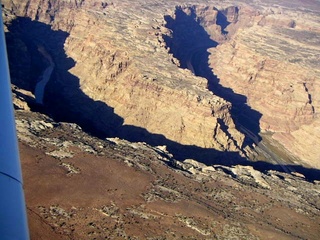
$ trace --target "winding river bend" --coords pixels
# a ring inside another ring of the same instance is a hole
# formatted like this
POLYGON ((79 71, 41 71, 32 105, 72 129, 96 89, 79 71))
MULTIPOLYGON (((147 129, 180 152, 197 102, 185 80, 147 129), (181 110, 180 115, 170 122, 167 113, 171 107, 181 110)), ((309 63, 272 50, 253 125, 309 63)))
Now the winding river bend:
POLYGON ((55 65, 52 59, 52 58, 43 46, 38 46, 38 50, 49 63, 49 66, 44 70, 42 74, 38 79, 38 81, 35 87, 35 93, 36 103, 43 105, 44 93, 45 88, 50 79, 51 76, 54 69, 55 65))

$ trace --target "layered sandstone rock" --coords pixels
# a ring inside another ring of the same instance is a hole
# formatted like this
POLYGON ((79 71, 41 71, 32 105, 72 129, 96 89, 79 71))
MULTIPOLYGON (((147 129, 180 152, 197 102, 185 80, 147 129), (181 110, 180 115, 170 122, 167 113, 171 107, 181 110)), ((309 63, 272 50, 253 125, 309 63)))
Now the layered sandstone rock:
MULTIPOLYGON (((14 25, 19 26, 14 16, 30 17, 34 21, 29 23, 30 34, 16 32, 13 36, 15 49, 29 49, 16 53, 27 67, 14 73, 20 87, 33 92, 38 77, 49 64, 29 45, 40 47, 44 45, 54 60, 56 69, 46 91, 45 102, 57 118, 79 123, 83 126, 108 135, 126 137, 137 140, 144 140, 154 138, 167 140, 159 143, 176 142, 180 144, 234 151, 242 147, 244 135, 236 130, 252 125, 256 126, 254 134, 259 130, 272 132, 274 137, 291 152, 312 166, 318 166, 319 152, 305 140, 307 131, 312 142, 317 141, 313 130, 318 120, 319 98, 319 70, 319 22, 319 8, 311 1, 300 7, 297 1, 284 1, 280 6, 259 1, 257 6, 240 3, 236 6, 226 1, 215 6, 184 4, 184 0, 159 3, 144 1, 127 2, 123 1, 66 1, 34 0, 30 1, 4 0, 6 20, 14 25), (178 69, 177 66, 188 68, 193 72, 209 78, 209 84, 205 79, 194 77, 189 70, 178 69), (190 41, 193 32, 200 33, 198 41, 190 41), (222 100, 207 90, 207 85, 213 93, 226 99, 222 100), (231 101, 234 106, 230 115, 231 104, 226 101, 231 101), (194 31, 186 32, 191 25, 194 31), (31 64, 35 62, 41 62, 35 67, 31 64), (39 21, 48 24, 39 26, 39 21), (24 81, 22 76, 31 76, 24 81), (27 35, 29 42, 21 36, 27 35)), ((8 23, 9 32, 14 32, 8 23)))
POLYGON ((293 154, 302 158, 306 164, 315 168, 320 168, 320 157, 319 148, 318 148, 320 140, 319 136, 320 132, 320 122, 318 118, 308 125, 303 125, 298 129, 289 133, 274 133, 273 138, 281 143, 293 154))
MULTIPOLYGON (((226 7, 218 9, 213 6, 196 5, 177 7, 175 11, 171 16, 166 18, 166 26, 171 32, 164 34, 167 45, 175 57, 179 59, 179 67, 188 68, 196 74, 209 79, 209 88, 218 95, 232 102, 234 110, 233 116, 239 129, 248 128, 256 135, 260 132, 272 132, 274 137, 291 153, 313 167, 319 167, 320 151, 313 147, 317 140, 317 135, 314 130, 318 119, 319 99, 316 89, 319 89, 319 43, 317 39, 320 30, 316 7, 304 17, 304 8, 294 12, 295 3, 286 3, 286 8, 278 7, 270 8, 261 3, 261 8, 240 5, 236 7, 226 7), (306 135, 310 139, 306 141, 306 135), (210 68, 205 66, 209 63, 210 68)), ((256 142, 258 137, 250 137, 256 142)))
MULTIPOLYGON (((209 92, 206 87, 208 82, 204 79, 193 76, 191 72, 180 69, 171 62, 173 58, 168 55, 159 38, 162 19, 154 13, 147 17, 140 15, 132 15, 129 9, 120 8, 117 4, 103 7, 93 1, 70 2, 32 1, 28 4, 9 1, 3 1, 10 14, 25 17, 30 17, 32 21, 27 21, 22 18, 8 22, 9 29, 15 37, 25 43, 31 57, 39 52, 31 49, 30 44, 39 47, 39 42, 51 56, 55 65, 55 72, 47 86, 44 100, 52 114, 57 114, 59 119, 78 122, 83 126, 108 135, 119 135, 125 138, 130 136, 134 139, 147 141, 155 135, 164 137, 170 142, 176 142, 183 145, 191 145, 206 148, 212 148, 221 151, 239 151, 242 147, 244 135, 237 131, 229 112, 231 104, 209 92), (23 31, 19 27, 20 22, 24 23, 23 31), (43 24, 38 23, 50 24, 51 28, 43 24), (151 19, 156 16, 158 20, 151 19)), ((29 90, 33 91, 36 81, 33 77, 29 90)), ((40 55, 39 59, 43 62, 43 70, 48 65, 40 55)))
POLYGON ((312 86, 316 78, 316 74, 288 62, 281 62, 274 59, 258 53, 255 50, 236 41, 232 41, 211 50, 211 61, 216 73, 220 79, 221 84, 230 87, 236 91, 247 96, 249 104, 263 114, 260 123, 262 131, 278 131, 289 132, 297 129, 302 124, 308 124, 313 120, 314 116, 315 107, 310 95, 308 86, 312 86))
POLYGON ((231 88, 236 92, 247 96, 247 103, 262 114, 260 125, 261 130, 275 132, 274 137, 292 153, 314 167, 319 167, 320 150, 314 145, 319 141, 317 131, 318 113, 320 106, 320 99, 318 94, 320 73, 319 68, 319 44, 316 39, 320 32, 320 26, 312 16, 302 18, 302 12, 292 12, 288 10, 284 12, 262 13, 256 16, 250 28, 240 28, 236 35, 230 41, 210 50, 210 64, 223 86, 231 88))

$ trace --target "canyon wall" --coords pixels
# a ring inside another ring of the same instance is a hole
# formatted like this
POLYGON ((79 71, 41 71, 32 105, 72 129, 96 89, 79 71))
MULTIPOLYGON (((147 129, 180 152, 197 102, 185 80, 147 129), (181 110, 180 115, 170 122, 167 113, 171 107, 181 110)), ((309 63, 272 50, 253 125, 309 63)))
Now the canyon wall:
MULTIPOLYGON (((48 112, 60 120, 78 122, 82 127, 106 136, 115 136, 148 142, 153 136, 160 136, 170 142, 199 147, 215 149, 219 152, 230 151, 241 151, 244 135, 236 129, 230 114, 231 104, 208 91, 206 79, 196 77, 189 71, 177 67, 159 39, 162 19, 157 20, 131 14, 124 9, 112 4, 100 5, 98 1, 28 1, 28 5, 17 1, 3 1, 6 9, 8 31, 16 38, 20 40, 27 49, 29 62, 42 61, 44 66, 39 66, 38 75, 45 69, 46 61, 40 57, 32 61, 33 55, 39 54, 34 46, 43 47, 51 56, 56 67, 50 81, 46 87, 44 101, 48 112)), ((36 81, 34 75, 33 78, 15 79, 20 86, 28 85, 27 89, 34 91, 36 81)))
POLYGON ((318 115, 320 101, 318 91, 319 87, 319 43, 318 38, 320 31, 318 17, 314 12, 305 17, 302 10, 296 11, 291 8, 256 8, 241 4, 237 7, 229 7, 217 9, 213 6, 196 5, 177 7, 174 14, 166 18, 166 27, 171 31, 163 36, 169 50, 179 61, 179 67, 188 68, 196 74, 207 78, 209 89, 219 96, 231 102, 233 106, 233 116, 239 129, 247 129, 257 136, 261 132, 267 132, 273 134, 273 138, 286 148, 288 154, 301 159, 304 163, 314 167, 320 167, 320 150, 315 146, 319 141, 317 124, 319 120, 318 115))
POLYGON ((33 92, 38 79, 49 64, 36 48, 44 47, 54 61, 55 69, 47 86, 44 98, 45 108, 59 120, 76 122, 88 130, 104 136, 118 136, 132 140, 157 144, 178 143, 184 145, 215 149, 220 152, 229 151, 238 151, 246 145, 245 136, 238 130, 248 129, 258 138, 258 132, 272 133, 274 138, 292 154, 309 166, 319 167, 320 151, 314 146, 318 143, 319 79, 319 9, 298 7, 297 2, 284 2, 282 6, 268 6, 262 2, 249 6, 243 3, 220 2, 213 6, 188 4, 183 1, 158 2, 136 1, 129 3, 121 1, 69 1, 33 0, 29 1, 3 0, 11 56, 19 56, 11 58, 14 82, 19 87, 33 92), (195 77, 194 74, 207 78, 195 77))
POLYGON ((320 27, 316 16, 302 17, 303 13, 299 11, 294 12, 289 10, 270 9, 266 12, 261 12, 255 16, 250 27, 240 28, 230 41, 210 49, 210 65, 219 79, 221 85, 232 89, 236 92, 247 96, 248 105, 263 114, 259 122, 262 132, 274 132, 273 138, 286 147, 288 151, 314 167, 320 167, 320 149, 316 147, 319 142, 318 126, 319 120, 318 112, 320 108, 319 81, 320 77, 319 58, 320 47, 318 39, 320 32, 320 27))

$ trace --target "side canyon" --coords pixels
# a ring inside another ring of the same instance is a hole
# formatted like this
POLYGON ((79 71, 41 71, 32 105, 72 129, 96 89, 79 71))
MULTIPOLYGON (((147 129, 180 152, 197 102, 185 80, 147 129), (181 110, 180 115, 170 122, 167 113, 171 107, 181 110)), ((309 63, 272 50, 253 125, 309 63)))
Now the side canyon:
POLYGON ((317 113, 319 108, 319 40, 319 10, 316 6, 305 15, 307 10, 292 3, 274 4, 249 4, 244 1, 237 4, 230 2, 213 2, 209 4, 192 4, 176 1, 168 3, 136 1, 129 6, 127 2, 87 1, 51 1, 39 0, 25 1, 3 0, 7 33, 9 57, 13 83, 18 88, 35 94, 36 101, 29 101, 30 108, 47 114, 57 120, 77 123, 85 130, 99 137, 118 137, 132 141, 145 142, 152 145, 166 145, 169 151, 180 160, 191 158, 209 164, 213 162, 252 160, 262 160, 258 150, 262 142, 269 150, 276 147, 276 157, 286 159, 281 164, 291 163, 316 168, 320 167, 320 148, 316 147, 319 142, 319 118, 317 113), (39 97, 39 81, 46 78, 44 95, 39 97))
POLYGON ((31 239, 285 239, 317 239, 320 234, 320 122, 318 112, 320 108, 320 6, 318 0, 265 0, 215 1, 113 0, 2 0, 3 14, 22 167, 31 239))

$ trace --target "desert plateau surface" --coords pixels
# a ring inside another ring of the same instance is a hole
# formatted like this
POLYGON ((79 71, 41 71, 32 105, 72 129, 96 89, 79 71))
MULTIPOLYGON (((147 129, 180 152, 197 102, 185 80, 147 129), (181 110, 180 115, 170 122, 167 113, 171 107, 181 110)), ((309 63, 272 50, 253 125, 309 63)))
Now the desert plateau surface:
POLYGON ((31 239, 288 239, 320 239, 320 0, 265 0, 216 1, 114 0, 1 0, 11 79, 30 233, 31 239))

